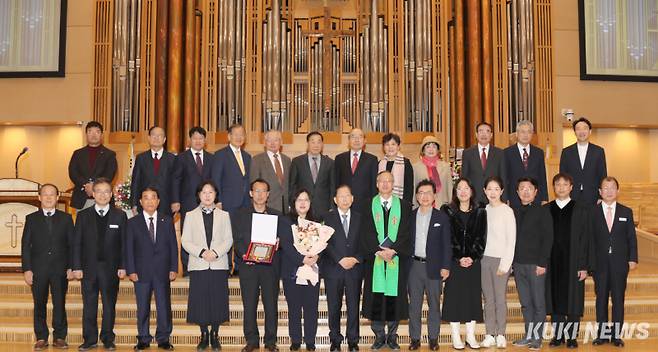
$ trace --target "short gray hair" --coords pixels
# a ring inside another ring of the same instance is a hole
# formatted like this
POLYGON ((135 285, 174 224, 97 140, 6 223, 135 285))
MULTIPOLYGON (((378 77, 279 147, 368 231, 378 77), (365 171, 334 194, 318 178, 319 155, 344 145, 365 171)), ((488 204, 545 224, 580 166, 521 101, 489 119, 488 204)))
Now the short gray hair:
POLYGON ((525 126, 529 126, 530 130, 534 132, 534 127, 533 123, 529 120, 522 120, 518 122, 517 121, 516 129, 518 132, 519 127, 525 126))

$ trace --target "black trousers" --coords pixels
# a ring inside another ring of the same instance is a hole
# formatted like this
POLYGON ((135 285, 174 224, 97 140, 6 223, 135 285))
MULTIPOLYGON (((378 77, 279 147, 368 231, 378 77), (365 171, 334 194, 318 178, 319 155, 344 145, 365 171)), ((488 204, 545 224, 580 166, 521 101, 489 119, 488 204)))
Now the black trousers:
POLYGON ((331 342, 340 343, 345 339, 341 333, 341 313, 343 302, 343 296, 345 296, 347 308, 347 341, 354 344, 358 343, 360 339, 359 325, 360 325, 359 317, 362 280, 360 276, 344 274, 342 277, 332 278, 324 277, 325 289, 327 298, 328 310, 328 319, 330 331, 329 335, 331 342))
POLYGON ((553 339, 561 341, 568 340, 574 340, 578 338, 580 320, 580 316, 574 315, 552 314, 551 319, 554 332, 554 336, 553 339))
POLYGON ((279 275, 274 266, 263 264, 249 265, 243 264, 240 268, 239 280, 241 289, 244 312, 243 330, 247 344, 253 346, 258 346, 260 338, 257 323, 257 310, 259 294, 263 304, 265 313, 265 329, 264 344, 269 345, 276 344, 278 323, 278 315, 279 275))
POLYGON ((68 288, 68 281, 65 273, 34 273, 33 278, 32 292, 34 304, 34 330, 37 340, 48 340, 49 334, 49 329, 46 323, 48 295, 50 290, 52 297, 53 313, 52 317, 53 335, 54 339, 66 339, 68 326, 65 305, 65 299, 68 288))
POLYGON ((115 341, 114 327, 116 314, 116 305, 119 286, 119 281, 116 272, 108 271, 107 267, 105 263, 98 263, 98 272, 95 278, 88 278, 84 277, 81 283, 83 306, 83 336, 84 342, 94 344, 98 342, 98 326, 97 322, 98 310, 98 297, 100 292, 102 303, 102 321, 100 335, 100 340, 106 343, 115 341))
POLYGON ((621 330, 624 320, 624 307, 625 295, 628 273, 628 266, 621 267, 613 267, 612 263, 609 257, 604 267, 596 270, 594 274, 594 278, 596 297, 596 318, 599 330, 599 337, 606 339, 611 337, 616 338, 621 338, 621 330), (604 328, 611 325, 608 324, 608 302, 610 297, 612 300, 612 309, 611 330, 604 328))
POLYGON ((286 299, 288 307, 289 333, 292 343, 301 343, 302 339, 302 314, 304 319, 303 334, 303 340, 306 345, 314 345, 317 332, 318 322, 318 310, 319 292, 320 284, 312 285, 297 285, 295 279, 286 279, 282 280, 286 299))
POLYGON ((170 283, 167 277, 160 280, 142 281, 140 280, 134 283, 137 306, 137 315, 138 341, 144 343, 150 343, 152 339, 150 332, 150 322, 151 300, 152 295, 155 295, 157 318, 157 326, 155 338, 157 343, 163 343, 168 342, 173 329, 170 289, 170 283))

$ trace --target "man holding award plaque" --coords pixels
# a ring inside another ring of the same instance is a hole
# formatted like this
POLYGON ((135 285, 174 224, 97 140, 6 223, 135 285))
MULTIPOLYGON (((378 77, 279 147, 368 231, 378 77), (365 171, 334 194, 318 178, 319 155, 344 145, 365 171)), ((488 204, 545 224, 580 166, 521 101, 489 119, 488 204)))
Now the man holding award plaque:
POLYGON ((278 320, 278 310, 277 306, 279 293, 280 263, 278 252, 279 237, 292 237, 290 221, 277 210, 267 207, 267 203, 269 195, 269 185, 264 179, 255 179, 250 186, 251 206, 239 209, 231 214, 231 223, 233 231, 233 239, 236 255, 243 259, 239 264, 239 279, 244 310, 244 319, 243 328, 246 344, 241 352, 251 352, 259 349, 259 332, 257 324, 257 313, 258 299, 261 292, 265 314, 265 332, 264 341, 266 350, 270 352, 277 352, 278 348, 276 344, 278 320))
POLYGON ((397 330, 400 320, 408 320, 407 281, 411 252, 411 240, 409 223, 411 206, 392 193, 394 182, 393 174, 387 171, 383 171, 378 174, 376 184, 379 193, 368 204, 368 210, 364 213, 363 231, 360 237, 360 246, 362 255, 365 261, 365 276, 362 312, 363 316, 371 321, 371 327, 376 337, 375 341, 371 348, 376 351, 386 345, 393 350, 399 350, 400 346, 397 342, 397 330), (387 326, 388 332, 384 332, 387 326))

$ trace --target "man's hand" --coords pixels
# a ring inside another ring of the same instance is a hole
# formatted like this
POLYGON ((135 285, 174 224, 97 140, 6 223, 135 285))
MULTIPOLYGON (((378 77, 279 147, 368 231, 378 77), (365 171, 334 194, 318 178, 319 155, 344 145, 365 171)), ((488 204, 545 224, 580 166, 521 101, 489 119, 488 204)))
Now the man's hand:
POLYGON ((177 277, 177 273, 175 272, 169 272, 169 279, 170 281, 174 281, 176 278, 177 277))
POLYGON ((32 286, 33 282, 33 272, 28 270, 23 273, 24 275, 24 280, 27 285, 32 286))
POLYGON ((463 257, 459 260, 460 266, 462 266, 463 268, 467 268, 469 267, 473 264, 473 260, 469 257, 463 257))
POLYGON ((545 274, 546 272, 546 268, 544 267, 537 266, 536 269, 536 276, 541 276, 545 274))
POLYGON ((588 275, 586 270, 580 270, 582 271, 578 271, 578 275, 579 281, 582 281, 586 279, 588 275))
POLYGON ((171 209, 172 213, 176 213, 180 211, 180 203, 172 203, 171 205, 171 209))
POLYGON ((313 256, 308 256, 304 257, 303 262, 306 266, 307 265, 311 266, 317 263, 318 257, 317 255, 313 256))
POLYGON ((635 270, 637 266, 637 262, 629 261, 629 270, 635 270))
POLYGON ((81 280, 83 278, 83 274, 84 275, 82 270, 74 270, 72 273, 73 278, 78 279, 76 280, 81 280))
POLYGON ((87 182, 89 183, 84 184, 84 189, 88 197, 93 197, 93 183, 91 182, 87 182))
POLYGON ((122 269, 118 269, 117 274, 118 278, 121 279, 125 278, 126 276, 126 270, 122 269))
POLYGON ((136 273, 132 273, 134 274, 130 274, 129 277, 130 281, 134 282, 138 282, 139 281, 138 274, 136 273))
POLYGON ((447 269, 441 269, 440 274, 443 281, 447 280, 450 274, 450 271, 447 269))
POLYGON ((359 263, 357 259, 353 257, 343 257, 339 262, 339 263, 345 270, 349 270, 353 268, 355 265, 359 263))

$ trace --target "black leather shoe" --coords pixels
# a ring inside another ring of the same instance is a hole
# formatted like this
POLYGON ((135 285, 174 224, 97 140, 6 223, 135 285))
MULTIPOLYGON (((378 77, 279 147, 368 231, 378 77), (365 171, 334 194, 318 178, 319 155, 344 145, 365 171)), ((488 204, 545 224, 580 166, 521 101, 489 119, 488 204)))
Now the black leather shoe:
POLYGON ((213 351, 216 352, 221 350, 221 344, 220 344, 217 331, 211 331, 210 336, 210 344, 213 351))
POLYGON ((242 348, 241 352, 252 352, 259 349, 259 345, 253 345, 247 344, 242 348))
POLYGON ((397 338, 388 338, 387 340, 387 344, 390 349, 395 351, 400 350, 400 346, 397 342, 397 338))
POLYGON ((165 341, 167 342, 158 343, 158 348, 163 350, 167 350, 169 351, 174 350, 174 346, 168 341, 165 341))
POLYGON ((552 339, 549 344, 549 347, 557 347, 561 346, 564 342, 562 339, 552 339))
POLYGON ((597 338, 592 341, 592 344, 596 346, 605 344, 610 343, 610 341, 609 339, 597 338))
POLYGON ((373 344, 371 345, 371 349, 374 350, 378 350, 385 346, 386 344, 386 340, 383 338, 377 338, 373 344))
POLYGON ((340 351, 340 343, 335 342, 331 342, 330 348, 330 352, 335 352, 340 351))
MULTIPOLYGON (((437 351, 439 350, 439 346, 438 339, 429 339, 429 347, 431 351, 437 351)), ((470 348, 470 345, 469 346, 470 348)))
POLYGON ((148 343, 138 342, 138 344, 134 346, 134 350, 136 350, 141 351, 146 349, 150 347, 150 344, 148 343))
POLYGON ((316 351, 316 347, 315 344, 306 344, 306 351, 311 351, 309 352, 316 351))
POLYGON ((116 350, 116 346, 114 342, 112 341, 107 341, 103 343, 103 348, 108 351, 112 351, 116 350))
POLYGON ((358 343, 354 342, 356 343, 348 343, 348 348, 349 352, 357 352, 359 351, 359 347, 358 343))
POLYGON ((267 344, 266 343, 265 348, 268 352, 279 352, 279 349, 276 344, 267 344))
POLYGON ((203 351, 207 349, 209 345, 209 335, 207 331, 206 329, 206 331, 201 333, 201 336, 198 344, 196 347, 197 351, 203 351))
POLYGON ((410 350, 418 350, 420 347, 420 340, 411 340, 411 341, 408 348, 410 350))
POLYGON ((290 351, 299 351, 301 346, 301 344, 299 343, 292 343, 290 347, 290 351))
POLYGON ((576 339, 568 339, 566 343, 567 348, 572 349, 578 348, 578 344, 576 339))
POLYGON ((612 339, 611 342, 615 347, 624 347, 625 345, 624 341, 622 339, 614 338, 616 339, 612 339))
POLYGON ((92 349, 96 349, 97 347, 97 343, 88 343, 86 342, 78 346, 78 351, 88 351, 92 349))

